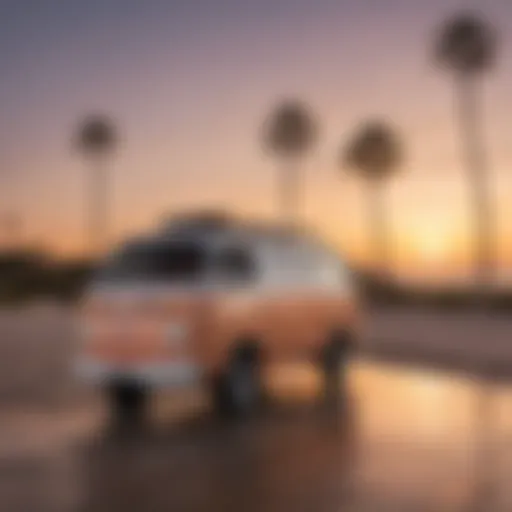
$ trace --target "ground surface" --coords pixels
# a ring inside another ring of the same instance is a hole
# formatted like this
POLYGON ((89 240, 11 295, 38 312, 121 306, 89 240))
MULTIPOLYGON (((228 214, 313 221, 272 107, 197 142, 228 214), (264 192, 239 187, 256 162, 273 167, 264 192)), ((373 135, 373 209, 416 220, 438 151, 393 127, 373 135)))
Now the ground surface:
POLYGON ((100 398, 79 387, 69 374, 69 361, 75 349, 68 341, 74 336, 70 311, 46 305, 0 313, 0 510, 12 511, 204 511, 396 511, 512 511, 512 491, 507 480, 512 468, 512 391, 506 378, 512 374, 512 321, 504 316, 423 313, 399 311, 372 313, 366 330, 361 357, 354 363, 347 378, 345 400, 337 413, 322 410, 316 399, 317 378, 309 368, 278 368, 269 372, 268 385, 272 400, 263 411, 249 421, 229 423, 214 419, 200 390, 158 396, 152 405, 151 425, 125 435, 111 433, 100 398), (480 379, 500 371, 501 380, 480 379))

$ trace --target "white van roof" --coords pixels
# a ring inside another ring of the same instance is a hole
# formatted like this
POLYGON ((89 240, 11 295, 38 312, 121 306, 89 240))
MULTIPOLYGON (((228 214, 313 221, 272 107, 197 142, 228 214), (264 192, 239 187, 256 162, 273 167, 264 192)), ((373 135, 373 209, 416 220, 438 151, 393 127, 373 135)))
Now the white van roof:
POLYGON ((207 215, 200 214, 198 215, 177 217, 167 222, 153 235, 157 238, 164 239, 194 240, 199 242, 220 241, 240 241, 244 243, 265 242, 288 242, 292 244, 307 244, 322 245, 319 239, 310 232, 301 227, 292 227, 279 224, 257 221, 238 220, 223 214, 207 215))

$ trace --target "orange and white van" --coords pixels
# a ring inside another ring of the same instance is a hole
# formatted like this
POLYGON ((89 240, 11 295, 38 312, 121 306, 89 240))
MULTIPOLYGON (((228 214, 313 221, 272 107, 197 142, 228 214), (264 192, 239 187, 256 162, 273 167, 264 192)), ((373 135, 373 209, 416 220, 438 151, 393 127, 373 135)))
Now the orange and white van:
POLYGON ((109 257, 85 294, 81 317, 83 341, 78 366, 80 375, 92 382, 105 386, 116 410, 124 413, 140 409, 149 392, 170 386, 183 386, 199 381, 210 384, 216 406, 223 411, 246 411, 254 405, 259 393, 259 379, 262 366, 270 362, 297 360, 311 360, 319 364, 327 377, 338 373, 355 338, 358 308, 349 272, 341 260, 313 236, 291 230, 245 224, 226 219, 190 219, 172 223, 156 233, 127 243, 109 257))

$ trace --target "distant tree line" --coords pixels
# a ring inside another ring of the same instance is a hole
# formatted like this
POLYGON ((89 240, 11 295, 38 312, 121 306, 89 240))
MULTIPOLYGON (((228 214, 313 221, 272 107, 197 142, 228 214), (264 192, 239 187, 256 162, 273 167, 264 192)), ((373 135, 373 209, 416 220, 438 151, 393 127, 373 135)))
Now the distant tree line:
POLYGON ((90 260, 63 261, 55 260, 35 251, 25 250, 0 252, 0 303, 15 303, 38 299, 51 299, 69 301, 77 298, 92 274, 94 265, 90 260))

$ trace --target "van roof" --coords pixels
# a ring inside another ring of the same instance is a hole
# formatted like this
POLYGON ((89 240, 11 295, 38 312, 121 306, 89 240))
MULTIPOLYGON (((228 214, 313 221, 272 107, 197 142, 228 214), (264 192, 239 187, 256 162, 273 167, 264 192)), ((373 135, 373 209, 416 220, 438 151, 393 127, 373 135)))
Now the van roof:
POLYGON ((312 243, 315 238, 312 233, 303 228, 268 222, 240 220, 223 214, 217 215, 202 215, 183 216, 172 219, 164 224, 156 233, 156 237, 160 238, 199 239, 226 238, 234 237, 246 240, 287 241, 299 243, 308 241, 312 243))
POLYGON ((337 250, 328 243, 316 232, 301 226, 292 226, 265 221, 240 219, 224 214, 206 212, 202 213, 176 216, 161 223, 155 230, 127 240, 125 244, 138 244, 166 242, 192 243, 210 247, 215 246, 221 246, 238 243, 253 248, 285 243, 297 247, 314 247, 333 254, 338 254, 337 250))

